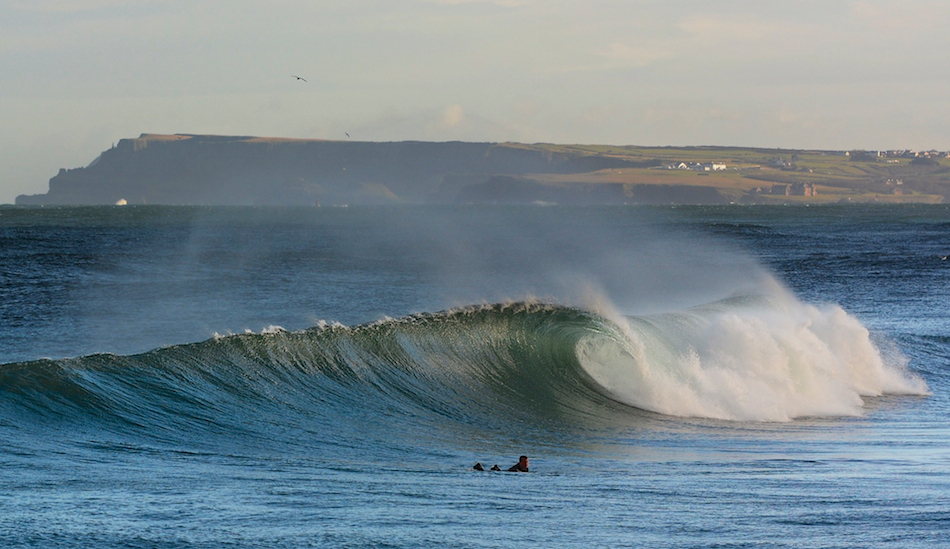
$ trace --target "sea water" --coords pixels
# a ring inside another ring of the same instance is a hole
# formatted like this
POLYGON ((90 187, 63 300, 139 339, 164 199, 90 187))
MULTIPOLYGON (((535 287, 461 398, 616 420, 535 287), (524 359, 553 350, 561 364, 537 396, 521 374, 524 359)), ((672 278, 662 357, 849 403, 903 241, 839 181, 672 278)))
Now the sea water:
POLYGON ((29 547, 950 547, 950 378, 950 209, 946 206, 630 207, 499 206, 332 208, 217 208, 122 207, 0 208, 0 546, 29 547), (507 468, 523 453, 531 459, 530 474, 473 471, 475 462, 507 468))

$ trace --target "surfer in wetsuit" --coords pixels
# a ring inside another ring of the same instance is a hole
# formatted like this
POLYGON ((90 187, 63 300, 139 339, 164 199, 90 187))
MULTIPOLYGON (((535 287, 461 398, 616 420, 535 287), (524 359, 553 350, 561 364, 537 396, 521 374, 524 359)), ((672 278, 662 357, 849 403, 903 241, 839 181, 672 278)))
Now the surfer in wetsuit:
POLYGON ((523 455, 519 457, 519 462, 508 469, 509 472, 529 472, 529 461, 527 456, 523 455))

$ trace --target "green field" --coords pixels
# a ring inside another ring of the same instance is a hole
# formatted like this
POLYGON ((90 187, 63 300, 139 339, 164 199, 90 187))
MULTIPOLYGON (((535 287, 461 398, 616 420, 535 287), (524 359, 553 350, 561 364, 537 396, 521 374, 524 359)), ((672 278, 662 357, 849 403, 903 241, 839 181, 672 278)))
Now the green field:
POLYGON ((703 172, 658 167, 607 169, 581 174, 533 174, 532 178, 547 183, 568 184, 573 182, 666 185, 690 185, 712 187, 736 201, 749 203, 908 202, 940 203, 950 201, 950 158, 901 158, 849 155, 843 152, 829 151, 719 147, 657 147, 535 144, 531 145, 511 145, 551 152, 612 158, 638 162, 653 161, 659 165, 717 162, 728 166, 725 171, 703 172), (801 189, 803 185, 811 185, 817 192, 812 196, 796 195, 786 196, 779 185, 791 185, 801 189))

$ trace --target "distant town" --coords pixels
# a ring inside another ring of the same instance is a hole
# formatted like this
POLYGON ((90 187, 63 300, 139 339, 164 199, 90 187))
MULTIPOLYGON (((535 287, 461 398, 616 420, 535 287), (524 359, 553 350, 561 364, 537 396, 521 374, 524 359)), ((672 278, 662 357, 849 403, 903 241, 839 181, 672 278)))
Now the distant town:
MULTIPOLYGON (((908 150, 889 150, 869 151, 863 150, 841 151, 822 151, 820 155, 839 156, 857 162, 875 162, 883 160, 888 164, 900 164, 902 159, 922 163, 939 164, 937 159, 950 159, 950 151, 940 151, 934 150, 918 151, 908 150)), ((791 196, 814 197, 819 195, 819 186, 813 182, 796 181, 798 182, 776 184, 769 186, 758 186, 751 190, 751 194, 779 196, 791 196)), ((671 170, 682 170, 698 172, 715 172, 729 170, 730 166, 725 162, 688 162, 683 161, 664 164, 656 168, 671 170)), ((799 155, 793 155, 789 158, 779 156, 764 164, 765 168, 789 171, 803 170, 814 174, 816 169, 797 166, 799 155)), ((904 196, 904 181, 899 178, 887 178, 884 182, 887 193, 896 196, 904 196)), ((763 165, 741 165, 733 168, 739 170, 761 170, 763 165)))

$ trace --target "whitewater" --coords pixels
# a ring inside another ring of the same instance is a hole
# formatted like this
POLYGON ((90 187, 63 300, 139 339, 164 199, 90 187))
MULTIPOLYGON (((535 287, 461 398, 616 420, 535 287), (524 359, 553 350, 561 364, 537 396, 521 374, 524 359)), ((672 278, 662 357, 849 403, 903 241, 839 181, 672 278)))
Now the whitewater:
POLYGON ((887 356, 872 341, 869 332, 859 321, 836 305, 807 306, 781 290, 776 296, 745 296, 700 306, 690 310, 651 317, 625 319, 622 338, 588 339, 579 344, 579 357, 588 372, 616 399, 633 406, 663 414, 754 421, 787 421, 794 418, 860 415, 865 401, 861 397, 887 394, 928 395, 925 381, 905 370, 906 360, 898 352, 887 356))
POLYGON ((945 206, 784 208, 716 207, 500 207, 300 209, 208 208, 0 208, 0 337, 0 545, 57 547, 384 546, 410 547, 601 546, 858 546, 933 547, 942 543, 950 520, 946 414, 950 328, 946 310, 950 272, 939 256, 950 230, 950 212, 945 206), (475 461, 508 465, 523 452, 531 456, 532 474, 472 472, 475 461))

